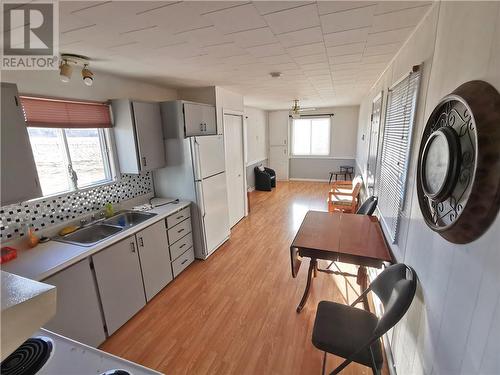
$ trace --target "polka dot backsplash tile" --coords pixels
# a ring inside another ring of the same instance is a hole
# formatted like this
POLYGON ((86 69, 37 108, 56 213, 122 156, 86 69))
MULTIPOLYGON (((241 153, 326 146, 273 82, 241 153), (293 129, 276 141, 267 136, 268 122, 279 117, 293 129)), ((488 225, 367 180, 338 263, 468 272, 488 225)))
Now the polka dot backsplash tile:
POLYGON ((151 173, 137 175, 123 175, 119 181, 106 185, 46 198, 0 207, 0 240, 10 240, 22 236, 22 229, 23 223, 30 225, 37 231, 66 221, 73 220, 78 217, 102 210, 107 203, 115 204, 152 192, 153 188, 151 173))

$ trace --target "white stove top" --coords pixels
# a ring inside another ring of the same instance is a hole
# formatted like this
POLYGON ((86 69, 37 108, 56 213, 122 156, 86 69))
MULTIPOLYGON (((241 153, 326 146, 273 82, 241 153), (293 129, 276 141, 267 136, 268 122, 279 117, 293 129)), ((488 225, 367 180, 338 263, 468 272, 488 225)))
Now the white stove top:
POLYGON ((43 329, 40 329, 33 337, 39 336, 46 337, 52 340, 53 346, 51 356, 42 368, 35 375, 101 375, 111 370, 118 369, 127 371, 131 375, 161 375, 161 373, 91 347, 43 329))

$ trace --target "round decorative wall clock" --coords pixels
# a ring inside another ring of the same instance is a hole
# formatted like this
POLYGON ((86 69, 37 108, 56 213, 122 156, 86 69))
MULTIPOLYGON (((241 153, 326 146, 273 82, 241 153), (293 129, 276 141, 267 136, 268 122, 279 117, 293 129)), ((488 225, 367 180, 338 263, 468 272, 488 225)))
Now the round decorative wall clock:
POLYGON ((419 203, 426 224, 450 242, 462 244, 470 242, 481 236, 495 219, 500 205, 500 95, 493 86, 483 81, 470 81, 460 86, 452 93, 441 100, 430 116, 425 127, 420 145, 417 175, 417 191, 419 203))

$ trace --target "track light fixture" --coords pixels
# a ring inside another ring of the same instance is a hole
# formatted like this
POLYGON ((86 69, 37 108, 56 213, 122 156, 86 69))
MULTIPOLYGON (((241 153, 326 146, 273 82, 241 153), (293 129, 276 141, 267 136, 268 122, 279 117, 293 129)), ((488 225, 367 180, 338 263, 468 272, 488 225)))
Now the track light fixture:
POLYGON ((73 67, 69 64, 67 60, 63 60, 60 65, 60 78, 62 82, 69 82, 71 78, 73 67))
POLYGON ((85 56, 73 54, 61 54, 61 63, 59 67, 60 71, 60 77, 61 81, 66 83, 70 81, 72 74, 73 66, 83 66, 81 73, 84 84, 88 86, 92 86, 94 79, 94 73, 88 68, 89 64, 89 58, 85 56))
POLYGON ((88 64, 85 64, 81 72, 83 81, 87 86, 92 86, 93 82, 93 78, 94 74, 88 68, 88 64))

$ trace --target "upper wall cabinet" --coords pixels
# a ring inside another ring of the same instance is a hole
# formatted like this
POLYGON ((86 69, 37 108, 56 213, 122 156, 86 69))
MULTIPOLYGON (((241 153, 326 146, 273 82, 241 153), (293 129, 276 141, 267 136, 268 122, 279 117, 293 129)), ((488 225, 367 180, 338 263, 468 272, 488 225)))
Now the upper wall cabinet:
POLYGON ((18 96, 17 88, 15 84, 1 82, 1 205, 3 206, 8 204, 15 203, 43 196, 39 182, 36 168, 27 130, 18 96))
POLYGON ((217 134, 223 134, 223 121, 224 113, 229 111, 232 112, 244 112, 244 98, 241 94, 235 93, 221 87, 211 86, 212 87, 188 88, 179 90, 179 97, 184 100, 186 100, 213 105, 215 105, 216 109, 217 134))
POLYGON ((172 129, 177 129, 178 125, 182 125, 184 129, 184 137, 196 136, 213 135, 217 134, 217 128, 215 106, 211 105, 178 100, 162 103, 161 110, 165 128, 164 131, 166 138, 172 129))
POLYGON ((114 131, 117 151, 121 173, 136 173, 150 171, 165 166, 165 157, 161 116, 159 103, 132 101, 125 99, 112 100, 112 109, 114 120, 114 131))

